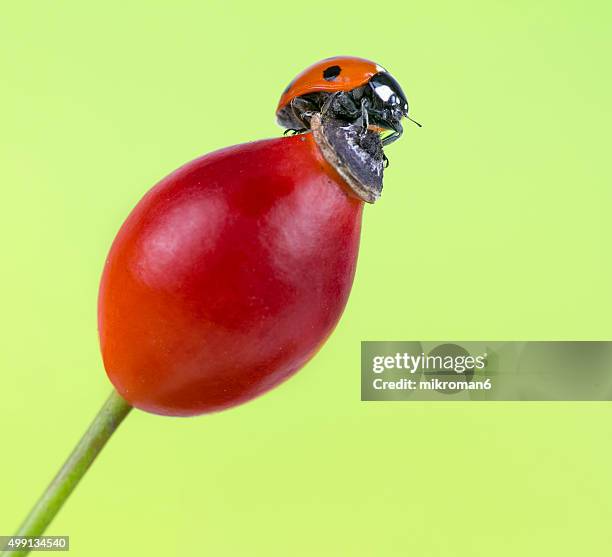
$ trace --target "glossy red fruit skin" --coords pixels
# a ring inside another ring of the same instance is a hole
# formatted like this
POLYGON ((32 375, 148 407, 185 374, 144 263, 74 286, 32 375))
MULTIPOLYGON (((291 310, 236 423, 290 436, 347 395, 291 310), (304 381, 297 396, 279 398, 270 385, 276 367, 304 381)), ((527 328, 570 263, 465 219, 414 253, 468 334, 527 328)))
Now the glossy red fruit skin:
POLYGON ((205 156, 188 163, 158 183, 133 209, 114 240, 102 275, 98 306, 98 320, 101 348, 106 372, 119 393, 135 407, 158 414, 185 416, 217 411, 245 402, 269 390, 296 372, 313 356, 336 326, 347 301, 353 280, 357 258, 363 202, 351 195, 344 181, 323 158, 311 133, 238 145, 205 156))

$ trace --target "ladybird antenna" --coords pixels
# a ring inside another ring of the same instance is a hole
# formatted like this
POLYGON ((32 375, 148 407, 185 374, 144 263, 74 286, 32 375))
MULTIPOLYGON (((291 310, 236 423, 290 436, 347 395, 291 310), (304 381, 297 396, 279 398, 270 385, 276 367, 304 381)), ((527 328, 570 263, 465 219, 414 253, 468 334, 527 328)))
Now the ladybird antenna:
POLYGON ((417 125, 419 127, 423 127, 422 124, 421 124, 415 120, 414 120, 407 115, 406 114, 406 118, 417 125))

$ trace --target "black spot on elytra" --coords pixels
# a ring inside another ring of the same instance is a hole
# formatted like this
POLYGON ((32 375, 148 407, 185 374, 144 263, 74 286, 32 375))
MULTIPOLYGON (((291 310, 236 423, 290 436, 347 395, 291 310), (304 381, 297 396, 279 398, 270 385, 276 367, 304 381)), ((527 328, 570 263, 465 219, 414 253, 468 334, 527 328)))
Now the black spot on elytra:
POLYGON ((323 71, 323 75, 324 79, 328 81, 332 81, 337 78, 340 74, 341 70, 340 66, 336 65, 327 68, 323 71))

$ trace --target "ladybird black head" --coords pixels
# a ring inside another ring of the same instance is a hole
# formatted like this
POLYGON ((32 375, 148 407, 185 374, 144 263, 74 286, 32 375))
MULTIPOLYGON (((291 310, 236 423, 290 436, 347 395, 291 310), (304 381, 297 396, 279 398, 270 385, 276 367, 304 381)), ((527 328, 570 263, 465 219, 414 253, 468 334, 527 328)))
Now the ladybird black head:
POLYGON ((327 81, 332 81, 334 80, 340 75, 341 71, 341 67, 337 65, 332 65, 334 66, 327 67, 323 72, 323 78, 327 81))
POLYGON ((404 116, 408 114, 408 103, 405 95, 398 82, 387 72, 380 72, 372 77, 369 83, 375 95, 384 106, 398 110, 404 116))

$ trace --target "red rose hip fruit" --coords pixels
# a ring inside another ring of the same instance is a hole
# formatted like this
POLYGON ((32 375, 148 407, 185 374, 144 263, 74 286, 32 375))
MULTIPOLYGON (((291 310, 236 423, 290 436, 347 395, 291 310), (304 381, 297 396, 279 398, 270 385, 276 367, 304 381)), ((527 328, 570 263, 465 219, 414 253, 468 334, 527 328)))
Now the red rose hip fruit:
POLYGON ((187 416, 216 411, 244 402, 265 392, 292 375, 312 357, 337 324, 348 298, 356 266, 363 202, 369 196, 348 187, 354 176, 342 161, 334 160, 334 150, 319 129, 312 133, 239 145, 198 158, 169 175, 145 195, 123 224, 108 255, 100 286, 98 313, 100 340, 105 368, 118 393, 135 407, 159 414, 187 416))

